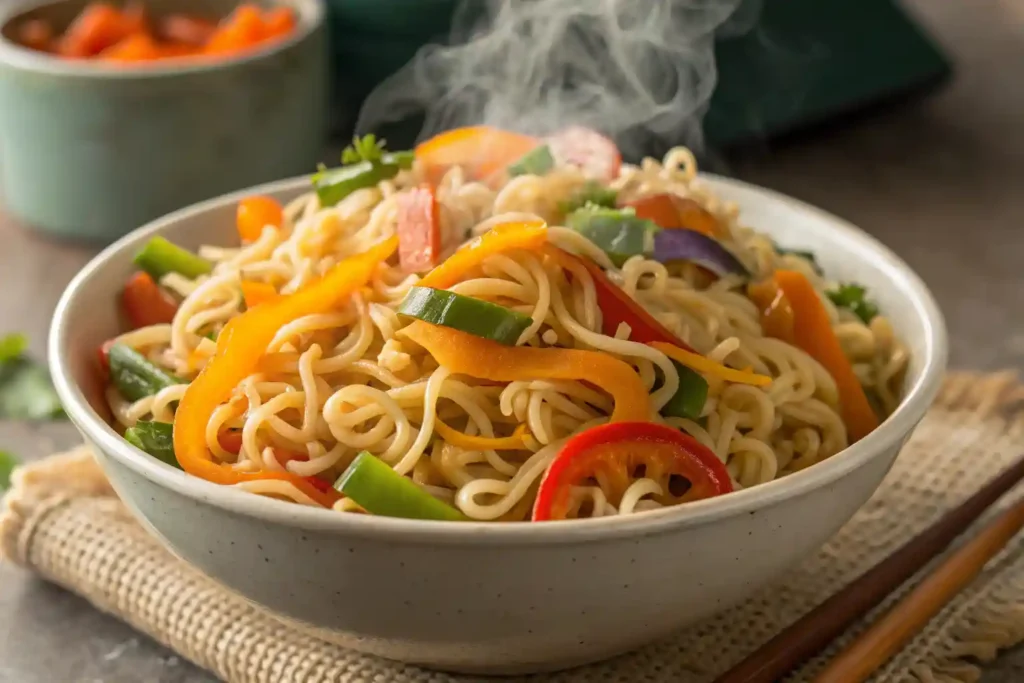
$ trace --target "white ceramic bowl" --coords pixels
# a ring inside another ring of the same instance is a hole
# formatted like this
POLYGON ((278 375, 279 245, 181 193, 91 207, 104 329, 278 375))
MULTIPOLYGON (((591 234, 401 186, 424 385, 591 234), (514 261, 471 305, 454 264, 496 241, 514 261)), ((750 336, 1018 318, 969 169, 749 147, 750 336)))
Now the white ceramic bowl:
MULTIPOLYGON (((247 192, 216 199, 173 214, 131 234, 105 250, 76 276, 58 304, 49 343, 52 374, 68 414, 90 443, 121 498, 172 551, 216 579, 283 618, 351 648, 424 666, 464 672, 517 673, 556 669, 609 657, 659 638, 737 603, 819 548, 872 494, 935 396, 945 367, 947 347, 944 323, 932 297, 915 274, 886 248, 849 224, 795 200, 736 181, 708 177, 715 191, 741 205, 744 222, 768 233, 785 246, 814 249, 827 273, 867 284, 912 352, 903 404, 874 433, 827 461, 767 485, 690 505, 619 518, 540 524, 445 523, 346 515, 292 505, 211 484, 174 469, 130 446, 109 427, 95 364, 95 347, 119 331, 115 306, 118 291, 132 270, 131 255, 156 233, 188 247, 233 243, 235 202, 247 192)), ((308 179, 295 179, 252 190, 287 200, 308 188, 308 179)))

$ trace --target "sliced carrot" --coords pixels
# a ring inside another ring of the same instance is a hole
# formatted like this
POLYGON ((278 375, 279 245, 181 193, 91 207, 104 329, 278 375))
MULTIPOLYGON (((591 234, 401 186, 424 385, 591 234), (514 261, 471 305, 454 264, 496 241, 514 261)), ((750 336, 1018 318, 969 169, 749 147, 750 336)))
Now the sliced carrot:
POLYGON ((452 166, 461 166, 472 179, 485 180, 503 171, 511 164, 539 145, 540 141, 536 138, 487 126, 474 126, 447 131, 417 146, 415 152, 416 158, 422 162, 430 182, 435 185, 452 166))
POLYGON ((793 333, 795 345, 817 360, 830 374, 836 382, 839 394, 841 413, 851 444, 864 437, 878 426, 879 420, 871 406, 861 385, 832 328, 828 314, 812 284, 803 274, 795 271, 779 270, 774 275, 774 280, 792 308, 794 319, 793 333))
POLYGON ((209 40, 204 49, 207 54, 228 54, 248 49, 263 40, 265 28, 261 11, 257 6, 250 4, 242 4, 229 16, 223 20, 209 40))
POLYGON ((397 233, 399 237, 399 254, 401 267, 408 273, 423 273, 432 269, 440 259, 442 249, 440 225, 439 206, 434 193, 429 184, 405 191, 398 196, 398 210, 397 233))
POLYGON ((264 25, 264 34, 266 39, 277 38, 283 37, 289 35, 294 29, 296 25, 296 19, 294 11, 289 7, 278 7, 265 12, 263 17, 264 25))
POLYGON ((150 275, 144 272, 138 272, 131 277, 125 287, 122 294, 122 306, 132 328, 136 329, 152 325, 172 322, 179 307, 170 296, 160 288, 150 275))
POLYGON ((18 27, 17 34, 17 39, 20 44, 29 48, 41 51, 49 51, 53 42, 55 35, 52 25, 48 21, 41 19, 32 19, 23 23, 18 27))
POLYGON ((274 287, 268 284, 259 282, 242 280, 241 287, 246 307, 250 309, 262 303, 269 301, 273 301, 281 297, 281 296, 274 287))
POLYGON ((162 57, 171 59, 192 56, 200 53, 200 48, 188 43, 178 42, 164 42, 158 45, 162 57))
POLYGON ((196 47, 202 47, 213 35, 217 29, 217 24, 207 19, 180 14, 172 14, 162 19, 159 28, 159 35, 165 40, 175 43, 179 43, 196 47))
POLYGON ((269 197, 256 195, 242 199, 238 204, 236 212, 236 227, 240 236, 243 241, 250 242, 259 239, 265 227, 269 225, 279 229, 284 221, 283 208, 279 202, 269 197))
POLYGON ((164 56, 161 49, 148 34, 134 34, 125 38, 113 46, 104 50, 99 54, 99 59, 116 62, 123 62, 127 63, 153 61, 164 56))
POLYGON ((94 56, 117 43, 129 34, 123 15, 113 6, 104 2, 93 2, 82 11, 67 30, 58 45, 58 52, 63 56, 77 58, 94 56))

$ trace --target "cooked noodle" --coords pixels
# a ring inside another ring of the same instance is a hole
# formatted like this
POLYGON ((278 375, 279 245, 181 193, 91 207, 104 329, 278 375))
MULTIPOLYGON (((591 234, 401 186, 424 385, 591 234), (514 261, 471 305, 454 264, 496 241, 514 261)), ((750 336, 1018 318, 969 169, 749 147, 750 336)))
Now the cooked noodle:
MULTIPOLYGON (((215 411, 205 430, 213 459, 242 471, 281 470, 334 481, 360 451, 367 450, 476 521, 528 519, 539 478, 570 435, 607 421, 613 402, 603 391, 580 381, 524 380, 498 386, 452 373, 400 333, 407 322, 395 309, 417 278, 385 263, 366 288, 329 313, 298 318, 279 330, 267 350, 264 365, 236 387, 233 398, 215 411), (507 436, 524 423, 528 434, 521 450, 471 451, 436 437, 437 420, 468 435, 507 436), (242 447, 236 456, 217 441, 225 429, 240 430, 242 447), (274 456, 280 451, 305 455, 282 464, 274 456)), ((550 227, 549 242, 597 261, 613 280, 695 351, 731 367, 770 376, 773 383, 764 387, 730 383, 708 376, 708 399, 699 420, 661 417, 658 413, 679 385, 676 367, 660 350, 628 340, 628 325, 606 337, 592 279, 584 269, 565 271, 532 252, 519 250, 493 256, 451 288, 453 292, 497 303, 530 316, 534 321, 519 339, 519 345, 589 349, 605 352, 632 364, 649 391, 649 417, 691 434, 725 463, 737 489, 755 486, 820 462, 848 446, 835 379, 803 350, 763 334, 759 310, 733 275, 707 283, 696 270, 674 269, 637 255, 615 270, 602 250, 569 228, 550 227)), ((315 194, 306 194, 287 205, 282 229, 266 228, 256 241, 239 248, 206 246, 199 253, 216 264, 212 274, 193 281, 171 274, 160 283, 184 297, 172 324, 141 328, 117 339, 187 381, 197 376, 217 347, 207 336, 244 310, 240 281, 268 282, 283 294, 293 293, 346 257, 358 254, 396 232, 398 194, 417 184, 418 168, 369 189, 355 191, 335 206, 321 209, 315 194)), ((522 175, 495 191, 454 168, 438 186, 443 244, 447 250, 503 221, 541 218, 554 227, 561 218, 559 205, 587 182, 575 168, 560 168, 544 176, 522 175)), ((695 200, 723 226, 721 240, 754 273, 765 274, 782 267, 803 272, 820 292, 831 286, 803 257, 779 254, 769 239, 740 224, 738 206, 719 199, 698 179, 692 153, 675 148, 660 163, 648 158, 639 166, 624 166, 612 185, 624 200, 664 191, 695 200)), ((867 324, 823 298, 837 335, 862 384, 887 415, 896 406, 908 353, 882 315, 867 324)), ((662 483, 641 477, 631 483, 616 507, 596 485, 576 488, 572 503, 577 513, 596 517, 659 508, 662 483)), ((143 418, 170 422, 187 385, 178 385, 129 404, 112 389, 107 393, 115 420, 126 428, 143 418)), ((317 503, 285 480, 238 483, 245 491, 310 505, 317 503)), ((334 506, 339 512, 359 509, 344 498, 334 506)))

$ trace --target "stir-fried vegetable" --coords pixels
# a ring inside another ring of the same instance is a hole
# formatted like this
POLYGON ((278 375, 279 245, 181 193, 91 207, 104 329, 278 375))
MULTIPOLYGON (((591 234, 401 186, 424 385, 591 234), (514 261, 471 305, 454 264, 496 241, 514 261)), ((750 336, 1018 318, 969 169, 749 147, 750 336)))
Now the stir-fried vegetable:
POLYGON ((135 264, 152 277, 154 281, 158 282, 169 273, 177 273, 189 279, 193 279, 211 272, 212 264, 193 253, 172 243, 163 237, 158 236, 152 238, 136 255, 134 260, 135 264))
POLYGON ((760 312, 760 319, 762 330, 766 335, 794 345, 794 326, 795 322, 793 310, 774 278, 769 278, 762 281, 748 284, 747 293, 749 297, 757 306, 760 312))
POLYGON ((538 379, 561 379, 586 381, 612 395, 615 405, 610 418, 611 422, 647 420, 651 414, 647 389, 634 369, 625 362, 605 353, 585 350, 507 346, 460 331, 416 321, 402 330, 403 335, 428 351, 440 364, 454 373, 499 382, 507 382, 538 379))
POLYGON ((441 258, 442 248, 441 225, 439 207, 434 191, 428 184, 408 190, 398 195, 398 212, 397 231, 399 239, 399 258, 401 267, 408 273, 423 273, 434 267, 441 258))
POLYGON ((136 329, 158 324, 171 323, 178 309, 178 305, 170 295, 160 288, 149 274, 145 272, 137 272, 129 280, 122 292, 121 305, 127 319, 132 329, 136 329))
POLYGON ((850 310, 867 325, 873 318, 878 315, 878 307, 866 297, 866 288, 860 285, 850 283, 848 284, 840 284, 837 290, 826 292, 827 296, 836 306, 850 310))
POLYGON ((586 183, 582 188, 573 194, 570 198, 559 203, 558 207, 560 212, 567 215, 588 205, 610 208, 615 208, 618 196, 618 192, 592 180, 586 183))
POLYGON ((490 450, 519 450, 525 448, 525 439, 528 429, 525 423, 519 425, 511 436, 503 437, 487 437, 476 435, 471 436, 450 427, 439 419, 435 417, 435 430, 444 440, 453 445, 462 448, 481 451, 490 450))
POLYGON ((551 148, 547 145, 540 145, 524 155, 524 156, 508 167, 508 172, 510 176, 526 175, 544 175, 553 169, 555 165, 555 161, 551 153, 551 148))
POLYGON ((537 138, 487 126, 473 126, 446 131, 418 145, 415 150, 415 156, 422 164, 427 177, 435 185, 451 167, 460 166, 471 179, 486 180, 506 170, 508 166, 521 158, 541 143, 537 138))
POLYGON ((334 206, 356 190, 373 187, 380 182, 394 177, 400 170, 410 168, 414 159, 410 153, 386 153, 385 148, 386 141, 378 140, 372 134, 359 138, 354 138, 353 143, 342 152, 342 166, 333 170, 322 167, 318 173, 313 176, 312 181, 322 207, 334 206))
POLYGON ((134 401, 155 394, 163 389, 181 383, 181 380, 166 372, 148 360, 138 352, 124 344, 113 344, 107 352, 111 380, 118 391, 127 401, 134 401))
POLYGON ((772 381, 771 377, 764 375, 760 375, 748 370, 739 370, 731 368, 689 350, 684 349, 670 343, 657 341, 647 344, 660 351, 670 358, 694 370, 708 374, 729 382, 757 386, 768 386, 772 381))
POLYGON ((808 250, 794 249, 783 247, 773 242, 773 246, 776 252, 781 255, 790 255, 799 257, 809 262, 813 270, 820 275, 823 272, 814 253, 808 250))
POLYGON ((699 418, 706 402, 709 388, 707 381, 699 374, 676 360, 671 360, 678 374, 679 385, 677 390, 670 400, 661 408, 661 414, 666 417, 675 417, 686 418, 695 420, 699 418))
POLYGON ((251 281, 241 281, 241 287, 246 308, 252 308, 265 302, 277 300, 281 296, 274 287, 266 283, 251 281))
POLYGON ((626 205, 634 209, 637 216, 651 220, 661 227, 668 230, 683 229, 697 232, 710 237, 716 236, 719 231, 718 223, 714 216, 693 199, 679 197, 670 193, 658 193, 633 200, 626 205))
POLYGON ((793 314, 793 343, 818 361, 828 371, 835 381, 839 392, 840 410, 851 443, 855 442, 875 429, 879 422, 852 367, 832 329, 828 314, 813 286, 804 275, 795 271, 779 270, 774 275, 775 283, 790 306, 793 314))
POLYGON ((568 215, 567 225, 583 235, 606 253, 616 266, 620 266, 632 256, 650 253, 654 249, 655 235, 660 229, 653 222, 639 218, 630 212, 593 206, 586 206, 568 215))
POLYGON ((556 162, 560 165, 571 165, 580 168, 587 177, 604 182, 609 182, 617 177, 621 166, 621 155, 614 141, 591 129, 578 126, 571 126, 560 131, 547 138, 546 141, 556 162))
POLYGON ((24 335, 15 333, 0 338, 0 419, 22 419, 35 420, 56 418, 64 414, 46 368, 26 356, 27 340, 24 335))
POLYGON ((388 465, 368 452, 363 450, 334 484, 335 489, 346 497, 350 498, 368 512, 375 515, 425 520, 460 521, 466 519, 458 510, 429 494, 411 480, 397 473, 388 465))
POLYGON ((444 326, 507 345, 514 345, 522 334, 533 322, 530 317, 502 306, 449 291, 422 287, 412 287, 398 309, 399 313, 436 325, 444 326))
POLYGON ((323 313, 332 309, 336 304, 367 284, 380 264, 397 250, 397 238, 391 238, 361 254, 341 261, 324 276, 292 294, 273 302, 258 306, 230 320, 219 335, 216 352, 186 391, 176 411, 174 427, 174 450, 183 469, 192 475, 220 484, 233 484, 250 480, 271 479, 288 481, 320 505, 330 507, 337 498, 336 494, 326 493, 309 481, 292 473, 267 471, 247 473, 214 462, 206 445, 206 427, 215 409, 230 397, 238 383, 255 371, 268 346, 281 327, 301 317, 323 313))
POLYGON ((547 241, 547 229, 543 221, 502 223, 461 247, 451 256, 437 266, 420 281, 420 286, 441 289, 445 289, 460 281, 467 272, 478 266, 489 256, 517 249, 521 249, 534 251, 541 248, 547 241))
POLYGON ((654 235, 653 259, 665 264, 682 261, 695 263, 719 276, 728 274, 749 275, 748 271, 737 258, 717 241, 699 232, 688 230, 661 230, 654 235))
POLYGON ((652 479, 660 488, 651 498, 662 505, 674 505, 709 498, 732 491, 732 484, 725 466, 710 450, 688 435, 669 427, 648 422, 621 422, 592 428, 570 439, 549 466, 540 484, 532 515, 533 521, 567 520, 574 508, 573 493, 575 488, 595 479, 611 504, 618 506, 630 485, 639 478, 652 479))
POLYGON ((279 202, 271 197, 261 196, 251 196, 241 200, 238 204, 236 212, 236 225, 239 235, 243 242, 251 242, 259 239, 265 227, 280 228, 284 222, 283 208, 279 202))
POLYGON ((125 430, 124 439, 141 450, 155 457, 163 462, 176 468, 181 469, 180 465, 175 457, 173 445, 173 425, 169 423, 150 421, 138 421, 135 425, 125 430))
POLYGON ((0 450, 0 493, 9 488, 11 479, 14 469, 18 466, 18 462, 14 455, 7 451, 0 450))

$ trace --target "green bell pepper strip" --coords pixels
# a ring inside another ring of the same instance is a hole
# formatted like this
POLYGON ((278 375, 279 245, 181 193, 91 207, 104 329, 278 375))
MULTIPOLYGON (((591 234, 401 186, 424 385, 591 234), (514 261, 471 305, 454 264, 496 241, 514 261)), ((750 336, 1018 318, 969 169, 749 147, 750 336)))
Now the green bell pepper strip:
POLYGON ((108 351, 111 381, 125 400, 134 401, 154 394, 167 387, 182 383, 180 379, 168 373, 152 363, 135 350, 123 344, 114 344, 108 351))
POLYGON ((173 444, 173 425, 169 423, 152 421, 139 421, 133 426, 127 429, 124 435, 125 440, 141 450, 178 469, 182 469, 175 456, 173 444))
POLYGON ((618 197, 617 191, 603 186, 599 183, 591 180, 569 198, 560 202, 558 206, 560 211, 567 215, 586 206, 598 207, 615 208, 618 197))
POLYGON ((516 162, 508 166, 508 172, 510 176, 527 175, 544 175, 553 169, 555 165, 555 160, 548 145, 541 145, 528 152, 516 162))
POLYGON ((533 322, 530 317, 502 306, 449 291, 422 287, 412 287, 398 308, 399 313, 436 325, 444 326, 507 345, 515 345, 521 335, 533 322))
POLYGON ((136 254, 134 262, 158 283, 163 276, 169 273, 178 273, 187 278, 193 279, 211 272, 213 267, 210 262, 183 248, 176 245, 162 237, 157 236, 153 238, 136 254))
POLYGON ((313 176, 313 183, 322 207, 334 206, 357 190, 372 187, 380 182, 395 177, 401 168, 399 163, 385 163, 382 158, 382 162, 372 161, 363 161, 334 169, 325 170, 313 176))
POLYGON ((369 513, 374 515, 426 520, 459 521, 466 519, 461 512, 426 492, 411 480, 397 473, 387 464, 366 451, 362 451, 334 484, 334 489, 354 501, 369 513))
POLYGON ((665 417, 677 417, 695 420, 699 419, 707 398, 709 386, 707 382, 700 374, 672 359, 673 364, 677 371, 679 379, 678 389, 668 402, 663 406, 660 412, 665 417))
POLYGON ((583 235, 608 254, 613 263, 619 267, 632 256, 652 253, 654 246, 654 234, 661 229, 651 221, 639 218, 633 214, 625 211, 588 206, 571 213, 567 219, 567 225, 583 235))

